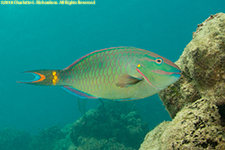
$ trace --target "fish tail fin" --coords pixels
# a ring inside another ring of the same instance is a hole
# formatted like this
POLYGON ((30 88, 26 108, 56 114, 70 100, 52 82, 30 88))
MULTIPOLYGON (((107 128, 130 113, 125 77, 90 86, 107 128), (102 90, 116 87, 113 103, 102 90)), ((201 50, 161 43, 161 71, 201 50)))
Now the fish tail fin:
POLYGON ((60 76, 61 70, 35 70, 31 71, 27 71, 22 73, 23 74, 30 74, 34 75, 34 79, 33 80, 25 81, 17 81, 17 83, 31 84, 36 85, 43 85, 50 86, 59 85, 60 76))

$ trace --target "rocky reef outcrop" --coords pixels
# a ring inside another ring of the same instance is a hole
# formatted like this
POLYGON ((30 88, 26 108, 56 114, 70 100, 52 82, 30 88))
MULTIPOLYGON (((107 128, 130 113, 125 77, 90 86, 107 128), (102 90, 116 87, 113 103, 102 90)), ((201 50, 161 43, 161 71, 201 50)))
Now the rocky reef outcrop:
POLYGON ((225 39, 225 14, 221 13, 215 14, 217 15, 212 15, 202 23, 198 25, 197 31, 193 33, 193 38, 191 42, 187 45, 179 59, 176 63, 182 71, 182 75, 179 81, 160 92, 159 95, 161 99, 166 107, 172 118, 185 106, 201 98, 205 98, 209 99, 219 106, 224 105, 225 103, 225 39))
POLYGON ((149 131, 147 123, 144 123, 142 119, 133 102, 122 102, 108 101, 94 110, 89 110, 86 115, 82 117, 73 124, 70 135, 71 140, 74 146, 78 150, 87 150, 108 149, 114 149, 133 150, 138 149, 148 131, 149 131))
POLYGON ((219 14, 212 15, 202 23, 198 25, 196 32, 194 32, 192 41, 187 45, 179 59, 176 63, 182 70, 182 75, 179 81, 173 84, 159 93, 159 95, 170 115, 174 119, 170 122, 164 122, 151 131, 146 135, 145 140, 142 144, 140 150, 175 150, 190 149, 194 150, 211 149, 225 150, 225 132, 224 128, 225 124, 225 13, 217 13, 219 14))
POLYGON ((189 149, 194 150, 212 149, 223 150, 225 149, 225 134, 221 125, 220 116, 218 112, 217 106, 211 101, 207 99, 199 99, 192 104, 185 107, 181 111, 177 113, 176 117, 170 122, 164 122, 159 125, 153 130, 146 135, 144 143, 141 146, 140 150, 187 150, 189 149))

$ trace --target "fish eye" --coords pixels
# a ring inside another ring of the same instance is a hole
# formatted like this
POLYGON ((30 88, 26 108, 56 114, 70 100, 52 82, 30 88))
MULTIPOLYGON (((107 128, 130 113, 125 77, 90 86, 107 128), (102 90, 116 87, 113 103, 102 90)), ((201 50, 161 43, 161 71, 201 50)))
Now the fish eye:
POLYGON ((155 62, 158 64, 162 64, 163 62, 164 61, 160 58, 156 58, 155 62))

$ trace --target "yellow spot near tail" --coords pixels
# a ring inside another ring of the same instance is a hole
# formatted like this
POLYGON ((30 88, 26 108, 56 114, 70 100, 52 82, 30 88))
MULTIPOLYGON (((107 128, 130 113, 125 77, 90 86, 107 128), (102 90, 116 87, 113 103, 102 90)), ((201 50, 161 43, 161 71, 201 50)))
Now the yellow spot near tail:
POLYGON ((52 75, 55 76, 56 74, 55 70, 54 72, 53 70, 52 75))
POLYGON ((142 65, 138 64, 137 67, 140 67, 142 65))
POLYGON ((59 78, 56 76, 54 76, 54 79, 57 80, 59 78))
POLYGON ((58 81, 58 76, 57 76, 55 71, 52 72, 53 77, 52 81, 53 85, 57 85, 56 84, 58 81))

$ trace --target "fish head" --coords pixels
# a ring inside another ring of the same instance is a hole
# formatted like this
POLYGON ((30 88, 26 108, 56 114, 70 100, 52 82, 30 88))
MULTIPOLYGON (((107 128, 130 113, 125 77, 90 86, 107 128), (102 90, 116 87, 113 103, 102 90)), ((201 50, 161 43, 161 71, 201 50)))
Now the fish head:
POLYGON ((136 69, 141 75, 150 85, 159 90, 161 90, 165 88, 171 84, 176 82, 180 77, 181 75, 181 71, 178 66, 171 61, 161 56, 154 53, 149 53, 151 54, 146 54, 143 58, 139 60, 139 62, 136 67, 136 69))

